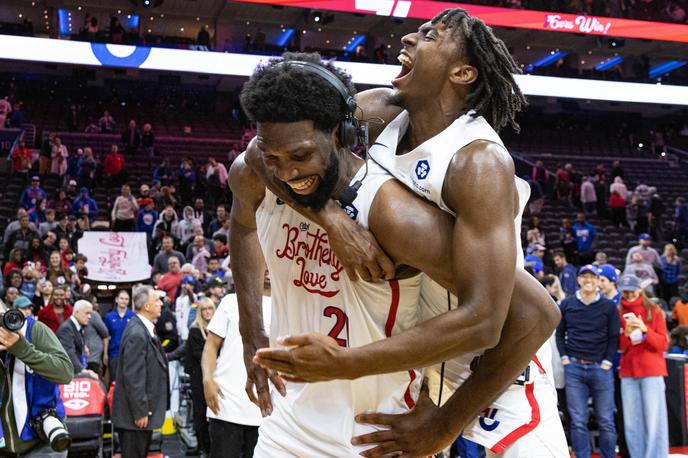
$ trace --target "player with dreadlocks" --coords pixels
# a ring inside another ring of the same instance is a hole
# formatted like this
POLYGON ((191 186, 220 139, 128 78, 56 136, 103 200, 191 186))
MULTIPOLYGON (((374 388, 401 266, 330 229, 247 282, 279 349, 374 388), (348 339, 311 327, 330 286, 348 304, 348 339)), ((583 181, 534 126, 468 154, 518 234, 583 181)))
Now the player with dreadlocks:
MULTIPOLYGON (((551 356, 547 342, 524 366, 495 363, 506 354, 517 356, 516 345, 504 346, 505 338, 518 325, 505 327, 515 286, 516 271, 523 266, 520 242, 521 214, 530 194, 526 183, 514 176, 514 164, 496 131, 507 124, 519 129, 514 116, 527 104, 511 74, 519 70, 501 40, 480 20, 457 8, 443 12, 413 33, 402 37, 401 72, 393 81, 394 90, 377 89, 360 93, 356 99, 365 119, 380 117, 386 122, 382 132, 370 132, 374 140, 368 156, 413 191, 456 217, 453 231, 452 264, 458 298, 427 278, 423 282, 420 311, 427 322, 403 333, 354 349, 338 349, 328 337, 316 335, 290 336, 279 342, 289 348, 258 351, 257 362, 278 370, 290 381, 317 381, 391 372, 416 367, 447 358, 438 371, 443 373, 444 405, 439 409, 422 396, 412 412, 400 415, 362 414, 357 421, 391 428, 354 439, 355 443, 375 443, 380 445, 361 454, 370 458, 401 452, 404 457, 428 455, 446 446, 463 430, 464 436, 486 447, 492 456, 519 457, 568 457, 568 451, 556 405, 556 397, 551 376, 551 356), (496 400, 491 395, 502 392, 496 400)), ((347 238, 347 231, 329 228, 329 239, 347 238)), ((423 239, 409 249, 423 250, 423 239)), ((322 210, 323 218, 336 217, 322 210)))

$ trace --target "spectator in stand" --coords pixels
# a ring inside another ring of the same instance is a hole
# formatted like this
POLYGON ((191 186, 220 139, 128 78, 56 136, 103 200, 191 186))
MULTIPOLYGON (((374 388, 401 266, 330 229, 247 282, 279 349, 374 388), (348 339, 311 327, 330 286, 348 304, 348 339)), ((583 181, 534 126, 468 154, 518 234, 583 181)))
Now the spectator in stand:
POLYGON ((608 259, 606 253, 599 251, 595 253, 595 260, 592 264, 598 266, 608 263, 608 259))
POLYGON ((220 255, 213 255, 208 261, 208 267, 206 277, 209 278, 214 276, 219 278, 223 281, 226 281, 225 275, 226 273, 221 264, 223 259, 220 255))
POLYGON ((641 233, 639 237, 639 243, 628 251, 626 259, 626 266, 632 263, 632 258, 635 253, 640 253, 643 262, 651 265, 657 269, 661 269, 661 262, 659 253, 655 249, 651 247, 652 239, 648 233, 641 233))
POLYGON ((193 417, 196 436, 199 440, 199 448, 204 455, 210 452, 210 438, 208 428, 208 422, 206 413, 207 407, 205 401, 203 385, 203 374, 201 368, 201 360, 205 343, 208 334, 207 327, 215 312, 216 306, 209 298, 204 298, 199 299, 197 307, 198 311, 195 319, 189 330, 186 359, 186 367, 190 377, 191 391, 193 406, 193 417))
POLYGON ((139 207, 134 197, 131 193, 130 187, 126 184, 121 187, 121 195, 117 197, 113 206, 111 216, 114 231, 124 231, 129 232, 134 230, 136 217, 139 207))
POLYGON ((212 156, 208 160, 206 175, 209 185, 208 194, 209 198, 212 198, 211 202, 222 202, 226 200, 224 195, 227 188, 228 173, 226 168, 223 163, 218 163, 212 156))
POLYGON ((28 174, 32 166, 33 160, 31 150, 27 148, 25 142, 21 141, 18 146, 18 147, 13 150, 10 156, 12 160, 13 166, 13 172, 20 174, 28 174))
POLYGON ((628 197, 629 193, 627 188, 623 181, 623 178, 620 176, 616 176, 613 183, 610 186, 610 193, 614 193, 614 192, 618 193, 623 200, 626 201, 628 197))
POLYGON ((214 232, 212 235, 214 237, 217 235, 224 235, 229 241, 229 235, 231 220, 227 217, 223 222, 221 228, 214 232))
POLYGON ((586 215, 591 215, 595 213, 597 208, 597 197, 594 183, 592 177, 585 176, 582 180, 580 194, 580 200, 582 205, 583 211, 586 215))
POLYGON ((71 104, 69 109, 67 113, 67 128, 69 132, 77 132, 81 124, 81 115, 76 105, 75 104, 71 104))
POLYGON ((194 244, 189 246, 194 248, 195 253, 192 258, 192 264, 195 269, 199 271, 201 275, 205 276, 208 270, 208 261, 211 256, 210 252, 205 245, 205 239, 202 235, 194 236, 194 244))
POLYGON ((139 197, 137 201, 139 205, 139 206, 143 206, 141 200, 148 198, 151 198, 150 190, 150 186, 146 184, 142 184, 139 189, 139 197))
POLYGON ((95 201, 89 195, 89 191, 87 187, 82 187, 80 191, 80 196, 73 201, 72 208, 72 215, 79 217, 80 216, 85 216, 91 219, 95 218, 98 212, 98 207, 95 201))
POLYGON ((139 232, 146 232, 149 239, 152 237, 154 226, 158 219, 158 213, 155 209, 153 200, 150 197, 141 199, 141 208, 138 213, 136 219, 136 224, 135 229, 139 232))
POLYGON ((59 251, 55 250, 50 253, 49 262, 45 278, 59 287, 65 285, 70 286, 72 282, 72 272, 67 268, 64 265, 62 257, 59 251))
POLYGON ((555 175, 555 183, 556 195, 558 200, 568 200, 570 195, 571 190, 570 175, 568 171, 561 164, 557 164, 557 169, 555 175))
POLYGON ((30 221, 38 228, 41 224, 46 221, 46 201, 42 199, 39 199, 36 204, 36 206, 32 208, 28 211, 27 215, 30 221))
POLYGON ((207 234, 212 237, 214 233, 215 233, 222 228, 224 221, 228 218, 225 205, 221 204, 216 207, 216 218, 209 223, 208 228, 207 234))
POLYGON ((43 245, 40 237, 35 236, 31 239, 28 251, 26 255, 27 260, 34 263, 39 262, 44 266, 46 265, 46 261, 47 257, 43 249, 43 245))
POLYGON ((52 231, 57 227, 56 214, 55 210, 52 208, 48 208, 45 212, 45 221, 41 222, 38 228, 38 234, 41 236, 45 235, 47 232, 52 231))
POLYGON ((103 169, 106 189, 113 187, 120 187, 126 180, 126 163, 123 155, 118 152, 118 148, 116 144, 112 144, 110 152, 106 156, 104 160, 103 169))
MULTIPOLYGON (((10 234, 20 228, 20 224, 19 219, 23 216, 29 215, 25 209, 20 207, 17 211, 17 219, 11 221, 5 229, 3 237, 3 243, 7 243, 10 234)), ((29 222, 29 229, 36 230, 36 226, 29 222)))
POLYGON ((68 215, 70 216, 63 215, 58 223, 58 224, 53 235, 55 239, 60 239, 64 238, 68 240, 70 245, 72 248, 76 247, 78 239, 84 234, 77 228, 77 218, 73 215, 68 215))
POLYGON ((656 187, 650 187, 650 191, 651 195, 649 204, 650 210, 649 216, 650 230, 655 239, 661 242, 664 237, 664 226, 662 217, 666 209, 662 197, 657 192, 656 187))
POLYGON ((155 136, 150 123, 145 123, 143 126, 143 131, 141 135, 141 145, 143 149, 145 155, 148 159, 148 166, 150 167, 154 158, 155 152, 155 136))
POLYGON ((594 255, 593 245, 597 234, 595 227, 586 221, 586 217, 584 213, 577 213, 577 222, 572 226, 575 233, 576 244, 579 258, 578 261, 581 264, 586 264, 592 262, 594 255))
POLYGON ((204 235, 203 230, 200 226, 196 226, 194 230, 193 239, 194 243, 189 244, 185 253, 186 259, 192 259, 199 250, 200 246, 196 246, 197 242, 196 237, 203 237, 203 244, 209 253, 213 254, 214 250, 213 245, 211 239, 205 238, 204 235))
POLYGON ((553 255, 554 262, 558 270, 558 276, 562 290, 563 290, 567 297, 576 293, 577 287, 577 276, 575 267, 567 262, 566 254, 562 251, 556 251, 553 255))
MULTIPOLYGON (((72 200, 68 196, 66 190, 60 189, 57 193, 57 197, 49 199, 47 207, 50 209, 54 209, 58 218, 63 215, 67 215, 71 213, 72 205, 72 200)), ((71 181, 76 185, 76 181, 72 180, 71 181)))
POLYGON ((180 240, 182 247, 186 247, 189 242, 191 241, 194 236, 194 232, 196 227, 200 227, 201 225, 200 221, 194 219, 194 215, 193 208, 189 206, 185 206, 183 210, 183 216, 182 220, 178 223, 178 236, 180 240))
POLYGON ((168 273, 169 258, 176 257, 180 264, 186 262, 185 258, 181 252, 174 250, 174 239, 169 235, 163 237, 162 242, 162 251, 155 256, 153 264, 153 270, 162 274, 168 273))
POLYGON ((129 307, 130 298, 129 293, 125 290, 120 290, 117 294, 115 300, 116 308, 105 316, 105 323, 110 337, 110 341, 108 347, 109 369, 109 380, 112 381, 116 378, 116 372, 118 361, 122 335, 127 324, 134 315, 133 311, 129 307))
POLYGON ((78 185, 83 187, 92 188, 96 170, 97 164, 90 147, 84 147, 84 156, 79 160, 78 167, 78 185))
POLYGON ((155 168, 153 175, 153 180, 159 181, 162 186, 168 186, 172 185, 176 182, 177 176, 177 170, 172 166, 168 157, 164 157, 162 164, 155 168))
POLYGON ((622 398, 624 407, 624 415, 625 437, 631 457, 668 457, 669 451, 667 409, 664 378, 667 374, 664 352, 669 344, 666 325, 662 310, 643 293, 640 278, 624 275, 619 281, 622 294, 620 311, 622 332, 619 349, 622 353, 620 370, 622 398))
POLYGON ((54 139, 56 134, 54 132, 48 134, 47 138, 43 140, 39 154, 39 175, 44 176, 50 171, 50 167, 52 147, 54 143, 54 139))
POLYGON ((541 245, 534 245, 530 247, 529 252, 525 257, 524 261, 526 266, 530 266, 533 271, 534 275, 537 279, 541 279, 544 275, 544 267, 543 260, 546 248, 541 245))
POLYGON ((8 118, 12 110, 11 104, 7 99, 7 97, 0 99, 0 130, 5 129, 7 125, 8 118))
POLYGON ((174 303, 176 298, 176 294, 184 275, 181 271, 181 265, 180 260, 183 259, 176 256, 169 256, 167 264, 167 271, 160 279, 157 285, 158 289, 165 292, 168 301, 174 303))
POLYGON ((7 259, 11 249, 19 249, 25 252, 28 251, 30 240, 38 235, 38 233, 30 228, 28 215, 24 214, 19 217, 19 228, 11 233, 9 235, 5 241, 4 252, 5 259, 7 259))
POLYGON ((51 298, 51 303, 47 306, 41 309, 38 313, 38 320, 42 322, 47 326, 55 333, 60 325, 72 315, 72 308, 66 301, 66 287, 61 286, 54 289, 51 298))
POLYGON ((618 280, 617 272, 614 266, 610 264, 603 264, 598 266, 599 280, 599 289, 601 294, 606 298, 612 300, 618 307, 621 296, 621 294, 617 289, 616 285, 618 280))
POLYGON ((532 181, 539 183, 540 186, 543 192, 547 192, 549 183, 549 172, 545 168, 543 163, 541 160, 537 160, 532 170, 532 181))
POLYGON ((671 299, 678 296, 678 284, 682 269, 682 260, 679 258, 677 249, 675 245, 669 243, 665 245, 663 253, 660 258, 662 275, 661 276, 661 282, 662 298, 669 303, 671 299))
POLYGON ((179 192, 181 203, 181 205, 191 205, 193 201, 192 196, 193 196, 194 188, 197 180, 196 173, 193 168, 192 162, 188 159, 183 159, 178 172, 179 188, 179 192))
POLYGON ((684 197, 677 197, 674 207, 674 213, 673 228, 675 235, 680 247, 683 248, 688 246, 688 204, 684 197))
POLYGON ((7 277, 8 273, 12 270, 20 270, 25 258, 23 250, 18 248, 12 248, 3 268, 2 273, 3 277, 7 277))
POLYGON ((26 297, 22 296, 18 296, 15 300, 12 306, 22 312, 25 318, 32 317, 32 302, 26 297))
POLYGON ((162 186, 160 195, 158 199, 158 204, 163 208, 168 207, 176 208, 178 203, 177 199, 174 195, 174 190, 175 190, 174 186, 162 186))
POLYGON ((101 133, 113 133, 115 128, 115 123, 116 125, 114 118, 110 114, 108 110, 105 110, 102 117, 99 119, 98 124, 101 133))
POLYGON ((659 280, 654 268, 651 264, 645 262, 640 252, 635 252, 631 258, 631 263, 626 265, 623 275, 632 275, 641 279, 643 288, 646 290, 649 295, 654 295, 654 285, 658 284, 659 280))
POLYGON ((168 204, 160 214, 158 222, 162 227, 164 232, 175 237, 178 237, 178 231, 179 233, 178 224, 178 218, 176 212, 172 206, 168 204))
POLYGON ((70 180, 67 185, 66 192, 67 197, 72 201, 75 199, 79 196, 78 185, 76 181, 74 180, 70 180))
POLYGON ((242 152, 240 148, 238 148, 236 144, 233 144, 228 154, 228 162, 230 166, 234 161, 242 152))
POLYGON ((194 291, 197 284, 196 279, 192 276, 186 275, 182 277, 181 286, 181 291, 175 302, 176 329, 179 335, 180 341, 186 341, 188 338, 189 327, 188 326, 188 322, 190 310, 195 306, 197 300, 197 296, 194 291))
POLYGON ((5 288, 4 293, 4 301, 8 308, 14 307, 13 306, 13 304, 15 300, 20 296, 19 291, 16 287, 12 286, 10 286, 5 288))
POLYGON ((679 290, 679 298, 674 304, 672 312, 672 320, 679 326, 688 326, 688 285, 684 284, 679 290))
POLYGON ((203 198, 196 198, 194 204, 194 218, 200 221, 201 225, 205 234, 207 230, 212 218, 211 213, 205 210, 205 206, 203 198))
POLYGON ((125 152, 131 156, 136 154, 141 143, 141 134, 138 128, 137 128, 135 120, 131 119, 129 122, 127 129, 123 132, 121 137, 121 141, 124 146, 125 152))
POLYGON ((40 178, 37 176, 33 176, 31 184, 29 187, 25 188, 20 197, 19 203, 21 207, 27 210, 34 207, 39 199, 45 200, 47 196, 44 190, 40 186, 40 178))
POLYGON ((201 46, 207 48, 204 50, 209 50, 210 48, 210 35, 207 29, 207 26, 202 26, 197 35, 196 42, 196 46, 201 46))
POLYGON ((63 145, 59 137, 55 137, 54 143, 51 150, 51 164, 50 173, 62 177, 66 174, 67 168, 67 158, 69 157, 69 153, 67 147, 63 145))
POLYGON ((23 126, 25 121, 23 111, 23 104, 21 101, 17 101, 13 104, 13 108, 8 120, 8 127, 13 128, 21 129, 23 126))
POLYGON ((11 287, 16 288, 20 292, 22 287, 23 277, 20 269, 11 269, 7 274, 4 279, 6 289, 11 287))
POLYGON ((611 218, 614 225, 618 227, 627 226, 626 215, 626 202, 622 195, 616 191, 613 191, 610 196, 608 205, 611 213, 611 218))
POLYGON ((615 160, 614 162, 613 160, 611 175, 611 179, 614 180, 618 177, 624 178, 624 173, 623 168, 620 161, 619 160, 615 160))
POLYGON ((540 184, 532 179, 530 176, 526 175, 522 178, 526 181, 530 187, 530 196, 528 202, 528 210, 532 216, 538 216, 541 212, 544 205, 544 199, 545 195, 543 190, 540 184))
POLYGON ((620 322, 616 304, 612 301, 602 297, 598 291, 599 281, 597 266, 587 265, 580 268, 578 274, 579 292, 563 300, 560 305, 562 318, 556 332, 556 342, 564 369, 566 381, 565 387, 568 410, 571 417, 571 439, 573 451, 577 457, 590 457, 590 442, 588 430, 588 399, 592 395, 594 408, 600 431, 599 445, 601 457, 615 457, 616 433, 614 421, 614 383, 612 363, 618 347, 620 322))

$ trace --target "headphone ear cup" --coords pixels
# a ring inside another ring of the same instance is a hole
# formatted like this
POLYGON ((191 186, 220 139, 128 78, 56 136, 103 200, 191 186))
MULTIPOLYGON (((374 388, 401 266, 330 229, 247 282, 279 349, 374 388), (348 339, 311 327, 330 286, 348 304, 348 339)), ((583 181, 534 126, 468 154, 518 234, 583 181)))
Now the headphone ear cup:
POLYGON ((357 122, 353 121, 350 119, 346 119, 340 123, 340 141, 343 146, 349 149, 354 148, 358 143, 358 132, 357 122))

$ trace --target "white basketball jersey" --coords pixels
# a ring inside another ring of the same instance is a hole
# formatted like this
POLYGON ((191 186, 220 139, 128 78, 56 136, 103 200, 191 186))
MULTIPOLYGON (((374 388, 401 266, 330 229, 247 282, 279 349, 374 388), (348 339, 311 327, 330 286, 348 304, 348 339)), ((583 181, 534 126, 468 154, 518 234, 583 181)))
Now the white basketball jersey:
MULTIPOLYGON (((458 118, 446 129, 409 152, 401 155, 396 154, 397 147, 407 130, 409 123, 408 111, 402 111, 384 130, 370 148, 369 155, 376 162, 415 193, 431 201, 450 214, 455 215, 442 199, 442 190, 447 170, 451 161, 460 149, 477 140, 486 140, 505 147, 498 135, 485 119, 470 112, 458 118)), ((554 426, 550 438, 542 442, 542 446, 552 451, 552 456, 564 456, 566 445, 558 416, 549 359, 547 343, 538 353, 519 380, 507 390, 472 424, 463 433, 465 437, 484 446, 496 453, 500 453, 530 432, 529 440, 541 435, 537 427, 542 427, 541 419, 554 426)), ((456 308, 459 299, 424 274, 421 290, 420 318, 421 322, 456 308)), ((443 402, 471 375, 471 363, 480 353, 469 353, 457 357, 433 368, 436 372, 443 372, 443 402)), ((515 218, 516 266, 523 267, 523 261, 520 232, 523 211, 530 195, 529 185, 523 180, 514 176, 519 202, 519 211, 515 218)))
MULTIPOLYGON (((347 347, 361 346, 411 328, 416 324, 421 274, 406 280, 381 281, 376 283, 351 282, 330 247, 327 234, 321 227, 299 214, 266 190, 266 195, 256 214, 259 240, 271 276, 272 306, 270 341, 272 346, 276 345, 275 339, 279 336, 316 332, 331 336, 341 345, 347 347)), ((353 381, 343 380, 309 384, 286 383, 286 398, 272 390, 273 413, 261 423, 255 457, 354 457, 369 447, 351 446, 351 437, 375 431, 375 426, 355 424, 354 415, 369 411, 401 413, 413 406, 418 393, 421 379, 419 371, 406 371, 389 374, 364 377, 353 381)), ((360 224, 367 228, 368 212, 377 191, 391 176, 375 166, 364 179, 365 166, 352 181, 363 179, 356 200, 345 210, 360 224)))

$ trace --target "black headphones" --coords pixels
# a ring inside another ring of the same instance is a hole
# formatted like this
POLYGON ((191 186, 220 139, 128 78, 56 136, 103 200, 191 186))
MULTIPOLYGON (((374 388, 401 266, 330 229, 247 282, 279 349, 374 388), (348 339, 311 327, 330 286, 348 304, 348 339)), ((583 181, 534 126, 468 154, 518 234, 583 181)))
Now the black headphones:
MULTIPOLYGON (((294 66, 312 74, 317 75, 334 87, 341 96, 346 104, 347 110, 345 117, 339 124, 339 139, 342 146, 349 149, 361 146, 365 148, 367 153, 368 141, 368 124, 365 122, 361 124, 355 116, 355 112, 358 107, 355 100, 343 82, 334 74, 326 68, 320 65, 314 63, 294 60, 284 61, 280 65, 294 66)), ((338 199, 342 206, 350 206, 357 197, 357 192, 362 184, 362 180, 357 180, 355 183, 343 190, 338 199)), ((364 177, 367 175, 367 159, 366 162, 366 171, 364 177)))
POLYGON ((302 61, 291 60, 289 61, 283 61, 281 65, 294 66, 320 77, 326 81, 337 90, 345 102, 347 109, 345 117, 339 124, 339 138, 342 146, 351 149, 357 146, 367 146, 368 138, 368 129, 366 123, 361 124, 355 116, 357 105, 355 100, 343 82, 334 74, 326 68, 320 65, 314 63, 302 61))

